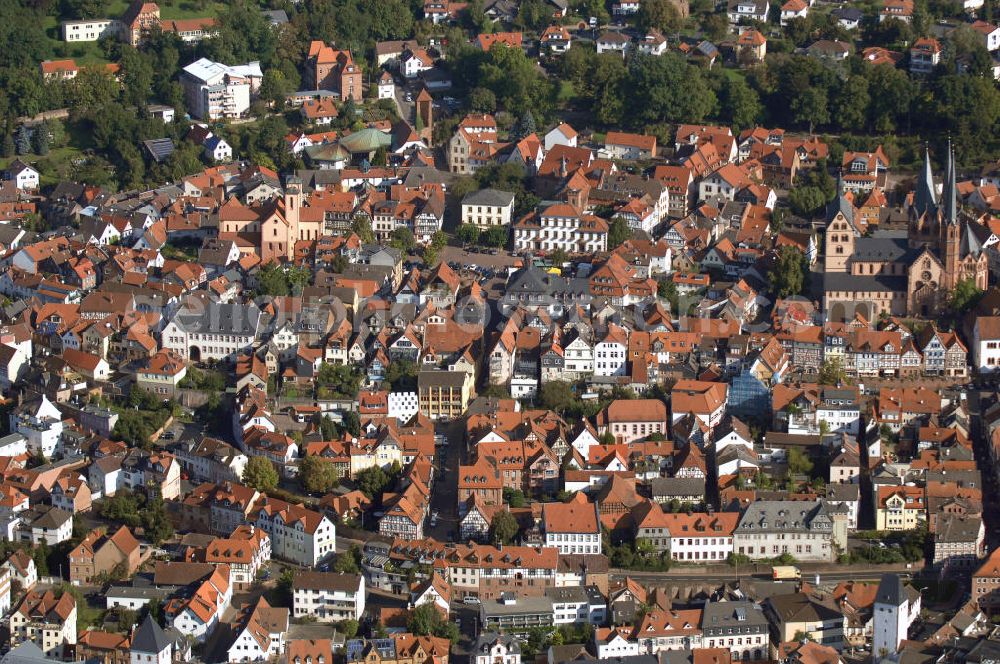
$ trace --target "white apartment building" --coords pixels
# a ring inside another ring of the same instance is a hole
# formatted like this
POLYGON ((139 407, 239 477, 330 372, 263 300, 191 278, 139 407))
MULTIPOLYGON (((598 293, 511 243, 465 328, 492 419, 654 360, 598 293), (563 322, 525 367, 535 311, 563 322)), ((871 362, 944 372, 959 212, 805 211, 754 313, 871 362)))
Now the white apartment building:
POLYGON ((564 344, 563 353, 565 378, 579 378, 591 375, 594 371, 594 348, 587 338, 574 329, 569 331, 564 338, 572 340, 564 344))
POLYGON ((313 567, 335 553, 336 527, 326 516, 302 506, 264 497, 255 505, 250 517, 254 524, 265 531, 271 538, 272 555, 308 567, 313 567))
POLYGON ((222 120, 244 117, 249 110, 252 95, 258 90, 263 77, 259 62, 251 62, 243 65, 231 66, 202 58, 183 68, 181 80, 192 116, 205 120, 222 120))
POLYGON ((161 333, 161 342, 164 348, 172 350, 181 357, 194 362, 214 360, 221 361, 234 358, 238 354, 251 348, 261 328, 261 311, 254 305, 245 306, 241 305, 199 301, 178 311, 161 333))
POLYGON ((63 22, 61 26, 63 41, 70 43, 92 42, 97 41, 105 37, 112 37, 119 40, 125 28, 120 21, 115 19, 89 19, 63 22))
POLYGON ((628 334, 624 328, 611 324, 605 337, 595 345, 593 353, 593 373, 597 376, 616 376, 625 375, 627 362, 628 334))
POLYGON ((600 523, 597 505, 589 501, 583 492, 578 492, 569 503, 544 503, 542 509, 542 525, 544 533, 544 546, 557 548, 560 554, 602 554, 602 545, 600 523))
POLYGON ((25 437, 27 448, 34 455, 41 454, 47 458, 51 457, 59 447, 63 430, 62 415, 58 409, 44 394, 38 401, 27 403, 21 408, 14 410, 10 416, 10 430, 25 437))
POLYGON ((419 398, 417 392, 389 392, 387 400, 388 416, 393 417, 402 422, 409 421, 419 410, 419 398))
POLYGON ((514 207, 514 193, 492 189, 483 189, 466 195, 461 204, 461 222, 483 228, 488 228, 492 226, 507 226, 511 223, 514 207))
POLYGON ((598 659, 600 660, 639 655, 639 641, 629 639, 627 631, 613 628, 595 630, 595 641, 598 659))
MULTIPOLYGON (((763 500, 750 503, 734 531, 733 546, 734 553, 746 555, 754 560, 773 558, 787 552, 800 561, 830 562, 834 555, 834 523, 824 502, 780 501, 763 500)), ((846 526, 844 536, 846 541, 846 526)))
POLYGON ((310 571, 296 573, 293 582, 293 617, 315 616, 318 622, 338 622, 344 620, 360 620, 365 608, 365 581, 362 575, 310 571))
POLYGON ((608 223, 602 219, 592 215, 581 214, 577 209, 567 203, 557 203, 525 217, 514 223, 514 249, 518 252, 550 252, 560 249, 570 254, 593 254, 607 250, 608 223))

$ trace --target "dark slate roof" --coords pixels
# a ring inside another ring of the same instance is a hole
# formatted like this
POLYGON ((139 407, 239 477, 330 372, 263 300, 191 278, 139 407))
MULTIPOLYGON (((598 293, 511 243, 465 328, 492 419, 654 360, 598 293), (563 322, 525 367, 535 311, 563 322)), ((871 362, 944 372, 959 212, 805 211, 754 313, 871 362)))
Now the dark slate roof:
POLYGON ((158 163, 165 161, 174 151, 175 147, 171 138, 160 138, 143 141, 144 146, 154 160, 158 163))
POLYGON ((886 261, 895 262, 904 258, 910 251, 906 238, 900 237, 873 236, 857 238, 852 259, 858 261, 886 261))
POLYGON ((153 620, 151 616, 147 615, 146 619, 135 632, 132 639, 131 650, 134 652, 157 654, 171 646, 170 642, 161 627, 153 620))
POLYGON ((478 638, 475 645, 475 652, 488 653, 495 644, 499 643, 505 646, 511 654, 520 654, 520 644, 519 640, 510 635, 503 634, 499 634, 495 632, 482 632, 478 638))
POLYGON ((831 12, 834 17, 838 19, 850 21, 860 21, 864 15, 862 11, 854 7, 843 7, 835 9, 831 12))
POLYGON ((899 606, 903 604, 907 598, 903 582, 898 574, 888 573, 882 576, 877 592, 876 603, 886 604, 893 606, 899 606))
POLYGON ((983 250, 983 243, 990 238, 991 233, 989 229, 981 224, 969 222, 964 224, 961 240, 960 249, 960 255, 963 257, 970 254, 978 256, 983 250))
POLYGON ((255 305, 246 306, 238 304, 208 302, 203 304, 182 308, 173 320, 187 332, 232 334, 244 336, 256 334, 259 327, 261 316, 261 310, 255 305))
POLYGON ((877 275, 854 275, 846 273, 826 273, 824 277, 824 291, 880 291, 905 292, 907 288, 907 276, 877 275))
POLYGON ((462 205, 474 205, 500 207, 511 205, 514 200, 514 193, 502 191, 496 189, 488 188, 469 193, 462 201, 462 205))

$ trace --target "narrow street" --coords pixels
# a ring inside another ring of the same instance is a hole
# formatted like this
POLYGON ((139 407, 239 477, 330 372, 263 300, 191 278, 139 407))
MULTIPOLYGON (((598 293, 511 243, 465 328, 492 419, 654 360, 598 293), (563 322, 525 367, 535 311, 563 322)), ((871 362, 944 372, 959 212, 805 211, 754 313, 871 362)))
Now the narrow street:
POLYGON ((431 514, 438 513, 438 520, 435 526, 426 525, 425 532, 428 536, 444 542, 455 542, 458 535, 458 509, 457 500, 458 468, 466 459, 464 435, 464 420, 456 420, 451 422, 435 424, 436 435, 442 435, 447 444, 436 446, 436 475, 431 500, 431 514))
POLYGON ((998 486, 996 470, 993 466, 990 453, 990 443, 987 437, 989 432, 982 424, 982 411, 994 401, 994 392, 987 390, 972 389, 967 392, 970 412, 970 435, 978 468, 981 474, 983 483, 983 519, 985 524, 987 549, 990 550, 1000 545, 1000 518, 996 512, 999 506, 1000 486, 998 486))

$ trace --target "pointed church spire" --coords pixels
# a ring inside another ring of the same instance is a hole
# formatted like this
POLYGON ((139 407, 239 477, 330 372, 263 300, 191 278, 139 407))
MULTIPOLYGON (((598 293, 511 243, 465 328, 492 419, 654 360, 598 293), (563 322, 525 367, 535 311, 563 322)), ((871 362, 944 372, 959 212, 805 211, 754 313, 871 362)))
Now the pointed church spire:
POLYGON ((941 205, 944 218, 947 223, 952 224, 957 224, 958 220, 957 209, 957 191, 955 163, 951 141, 949 137, 948 144, 948 150, 946 171, 944 177, 941 205))
POLYGON ((837 186, 835 198, 828 203, 827 210, 827 223, 831 222, 838 213, 842 213, 846 221, 854 227, 854 205, 846 196, 843 177, 843 169, 838 172, 837 186))
POLYGON ((934 209, 936 205, 936 198, 930 159, 929 152, 929 148, 925 146, 925 155, 923 167, 917 183, 914 200, 914 208, 919 216, 934 209))

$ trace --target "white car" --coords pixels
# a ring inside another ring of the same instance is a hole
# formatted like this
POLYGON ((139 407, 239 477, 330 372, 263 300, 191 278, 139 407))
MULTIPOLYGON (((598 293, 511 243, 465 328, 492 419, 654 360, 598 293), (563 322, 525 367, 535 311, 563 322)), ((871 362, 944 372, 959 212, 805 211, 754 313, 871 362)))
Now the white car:
POLYGON ((475 596, 470 596, 463 597, 463 604, 479 605, 481 603, 479 598, 475 596))

